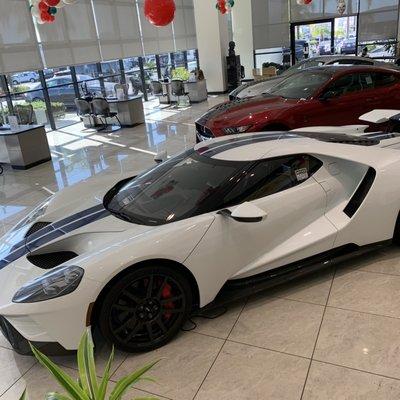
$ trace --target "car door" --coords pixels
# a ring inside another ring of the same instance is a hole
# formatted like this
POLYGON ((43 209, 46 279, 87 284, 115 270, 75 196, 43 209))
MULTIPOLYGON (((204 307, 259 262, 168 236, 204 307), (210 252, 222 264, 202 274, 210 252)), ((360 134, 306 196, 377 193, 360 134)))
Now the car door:
POLYGON ((371 110, 379 108, 388 109, 398 108, 400 105, 399 77, 396 73, 389 71, 386 72, 381 71, 377 72, 374 72, 365 78, 362 77, 361 82, 368 88, 365 93, 366 100, 371 108, 371 110))
POLYGON ((365 101, 363 91, 366 88, 360 83, 360 73, 350 73, 345 75, 340 76, 324 88, 320 94, 310 101, 309 105, 305 107, 304 114, 305 126, 336 125, 358 124, 360 115, 370 110, 367 102, 365 101))
POLYGON ((326 193, 312 176, 322 166, 322 162, 309 155, 294 155, 261 161, 234 182, 232 190, 225 195, 222 204, 226 204, 231 212, 238 204, 249 202, 257 206, 268 215, 259 222, 241 222, 216 212, 214 221, 202 240, 185 263, 193 270, 206 273, 211 267, 213 274, 210 284, 210 294, 219 290, 218 285, 222 285, 228 279, 252 276, 332 249, 337 230, 325 217, 326 201, 326 193))

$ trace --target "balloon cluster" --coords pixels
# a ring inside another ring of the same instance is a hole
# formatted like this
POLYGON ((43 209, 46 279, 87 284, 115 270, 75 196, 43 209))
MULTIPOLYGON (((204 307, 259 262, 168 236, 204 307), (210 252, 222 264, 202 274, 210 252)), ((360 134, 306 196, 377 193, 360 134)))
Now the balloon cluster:
POLYGON ((231 9, 234 5, 234 0, 217 0, 216 7, 221 13, 221 14, 225 14, 231 10, 231 9))
POLYGON ((312 3, 312 0, 297 0, 297 4, 300 5, 308 5, 312 3))
POLYGON ((30 6, 31 12, 35 19, 38 24, 52 23, 55 21, 55 17, 58 11, 58 9, 63 7, 66 5, 74 4, 77 0, 30 0, 30 6))
POLYGON ((144 13, 147 20, 152 24, 159 27, 165 26, 169 24, 173 21, 175 13, 176 8, 174 0, 145 0, 144 7, 144 13))

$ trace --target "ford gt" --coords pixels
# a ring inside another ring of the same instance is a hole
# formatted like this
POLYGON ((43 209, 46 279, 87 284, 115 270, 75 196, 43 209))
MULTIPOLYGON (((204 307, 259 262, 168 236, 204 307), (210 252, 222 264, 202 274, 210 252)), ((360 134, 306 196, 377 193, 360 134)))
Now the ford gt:
POLYGON ((400 136, 394 133, 379 133, 358 135, 306 132, 273 132, 229 136, 204 142, 136 176, 113 176, 96 178, 60 191, 39 206, 5 235, 0 242, 0 326, 5 336, 19 353, 28 353, 28 340, 40 347, 51 344, 74 351, 86 326, 92 326, 119 349, 131 352, 151 350, 163 345, 173 338, 193 310, 252 293, 329 265, 334 261, 400 240, 400 187, 397 183, 400 169, 400 136))
POLYGON ((222 103, 212 108, 196 121, 197 141, 220 136, 249 132, 259 132, 273 130, 290 130, 308 126, 357 124, 358 116, 377 108, 400 108, 400 71, 383 68, 363 66, 328 66, 311 68, 293 75, 284 80, 276 86, 267 94, 251 98, 222 103))

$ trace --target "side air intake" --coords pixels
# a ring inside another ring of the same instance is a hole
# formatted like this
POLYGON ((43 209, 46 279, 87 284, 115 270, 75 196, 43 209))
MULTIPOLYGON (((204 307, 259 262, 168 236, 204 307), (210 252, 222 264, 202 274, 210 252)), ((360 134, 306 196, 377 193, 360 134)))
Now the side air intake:
POLYGON ((76 253, 68 251, 62 251, 58 252, 48 253, 36 255, 31 255, 27 256, 28 261, 34 265, 40 268, 45 269, 50 269, 62 264, 78 256, 76 253))
POLYGON ((376 172, 373 168, 369 168, 367 172, 359 186, 344 210, 344 213, 350 218, 352 218, 359 208, 363 202, 372 186, 376 176, 376 172))

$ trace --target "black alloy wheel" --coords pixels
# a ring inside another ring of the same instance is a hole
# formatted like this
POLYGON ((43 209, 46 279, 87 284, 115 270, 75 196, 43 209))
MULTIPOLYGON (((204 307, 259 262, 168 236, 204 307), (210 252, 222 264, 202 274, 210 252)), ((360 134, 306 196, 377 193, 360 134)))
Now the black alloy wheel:
POLYGON ((135 270, 121 278, 106 295, 101 307, 98 321, 100 329, 104 337, 122 351, 131 352, 149 351, 162 346, 172 339, 178 332, 191 310, 192 304, 191 288, 184 276, 172 269, 164 266, 158 267, 146 267, 135 270))

